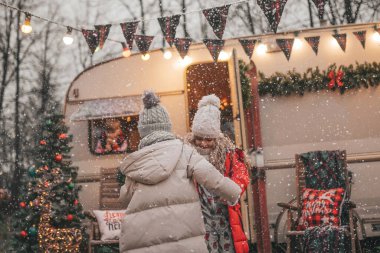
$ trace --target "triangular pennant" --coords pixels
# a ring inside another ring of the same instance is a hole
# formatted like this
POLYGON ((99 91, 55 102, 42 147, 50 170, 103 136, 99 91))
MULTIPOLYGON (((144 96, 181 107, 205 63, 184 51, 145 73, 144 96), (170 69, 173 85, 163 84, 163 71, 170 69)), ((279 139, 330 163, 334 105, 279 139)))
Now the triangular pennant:
POLYGON ((139 21, 136 21, 132 22, 120 23, 121 28, 129 50, 132 50, 133 44, 134 36, 136 32, 139 21))
POLYGON ((294 39, 276 39, 276 42, 277 44, 283 52, 287 59, 289 61, 291 54, 292 49, 294 41, 294 39))
POLYGON ((361 31, 353 32, 353 33, 355 36, 360 42, 363 48, 364 49, 365 49, 366 35, 366 31, 365 30, 361 31))
POLYGON ((174 40, 176 33, 177 26, 178 26, 181 15, 173 15, 175 16, 166 17, 162 17, 158 18, 158 21, 164 36, 169 45, 172 46, 174 42, 174 40))
POLYGON ((251 59, 254 49, 256 41, 257 40, 251 39, 239 39, 239 41, 243 48, 246 54, 249 58, 250 59, 251 59))
POLYGON ((138 48, 140 52, 144 55, 148 52, 151 44, 153 40, 154 36, 138 35, 134 35, 134 39, 138 48))
POLYGON ((346 46, 346 34, 334 34, 333 36, 336 40, 343 51, 345 52, 346 46))
POLYGON ((281 18, 287 0, 257 0, 258 5, 259 5, 267 19, 272 29, 275 33, 277 32, 277 28, 281 18))
POLYGON ((98 31, 99 39, 99 48, 102 49, 107 38, 111 27, 113 25, 109 24, 106 24, 108 25, 95 25, 95 29, 98 31))
POLYGON ((82 29, 82 33, 87 43, 92 54, 94 53, 99 44, 99 35, 97 30, 90 30, 82 29))
POLYGON ((326 1, 327 0, 313 0, 314 3, 318 10, 318 16, 321 21, 323 18, 324 12, 324 8, 326 1))
POLYGON ((318 54, 318 50, 319 46, 320 36, 315 36, 313 37, 305 37, 305 39, 311 47, 313 51, 314 51, 316 55, 318 54))
POLYGON ((203 13, 214 32, 216 36, 220 39, 224 38, 223 37, 224 32, 228 15, 228 13, 230 5, 224 5, 226 6, 217 7, 203 10, 203 13))
POLYGON ((174 43, 176 48, 178 52, 182 58, 183 59, 184 59, 188 52, 192 39, 190 38, 175 38, 174 43))
POLYGON ((210 53, 215 63, 216 62, 217 62, 219 55, 224 46, 224 40, 212 39, 204 39, 203 41, 210 53))

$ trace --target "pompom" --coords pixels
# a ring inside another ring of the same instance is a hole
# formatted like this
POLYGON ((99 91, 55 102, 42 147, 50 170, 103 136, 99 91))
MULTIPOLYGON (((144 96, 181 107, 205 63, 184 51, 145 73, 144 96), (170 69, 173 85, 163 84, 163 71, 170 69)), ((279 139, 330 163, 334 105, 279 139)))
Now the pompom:
POLYGON ((198 109, 205 106, 210 105, 212 105, 218 108, 219 110, 220 104, 220 99, 214 94, 210 94, 212 95, 205 96, 199 101, 198 105, 198 109))
POLYGON ((144 91, 142 98, 144 106, 147 109, 149 109, 159 104, 160 100, 158 96, 152 91, 144 91))

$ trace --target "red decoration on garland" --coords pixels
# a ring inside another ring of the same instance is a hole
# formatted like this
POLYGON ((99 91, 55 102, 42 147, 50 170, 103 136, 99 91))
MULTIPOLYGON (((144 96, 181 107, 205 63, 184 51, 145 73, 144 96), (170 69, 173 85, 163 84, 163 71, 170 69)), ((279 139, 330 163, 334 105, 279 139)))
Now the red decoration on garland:
POLYGON ((25 208, 26 207, 26 203, 24 202, 20 202, 19 205, 21 208, 25 208))
POLYGON ((108 36, 110 29, 112 25, 110 24, 106 24, 108 25, 95 25, 95 29, 98 31, 99 43, 99 48, 102 49, 108 36))
POLYGON ((61 162, 63 158, 64 157, 60 154, 56 154, 54 160, 57 162, 61 162))
POLYGON ((318 50, 319 46, 320 36, 317 36, 313 37, 305 37, 305 39, 311 47, 317 56, 318 53, 318 50))
POLYGON ((206 9, 202 11, 205 17, 212 28, 216 36, 220 39, 224 38, 223 37, 224 32, 228 15, 229 7, 232 5, 226 5, 224 6, 218 7, 207 9, 206 9))
POLYGON ((82 33, 85 38, 86 41, 92 54, 94 54, 95 51, 99 44, 99 35, 98 30, 88 30, 82 29, 82 33))
POLYGON ((365 30, 361 31, 353 32, 353 33, 355 36, 360 42, 363 48, 364 49, 365 49, 366 35, 366 31, 365 30))
POLYGON ((328 77, 330 80, 328 84, 328 88, 332 89, 333 87, 334 89, 335 83, 335 73, 333 70, 328 73, 328 77))
POLYGON ((41 145, 46 145, 48 143, 44 140, 42 140, 38 143, 41 145))
POLYGON ((68 222, 69 221, 72 221, 74 217, 72 214, 68 214, 66 218, 68 222))
POLYGON ((190 38, 175 38, 174 43, 176 48, 178 52, 182 58, 183 59, 184 59, 188 52, 192 39, 190 38))
POLYGON ((342 87, 344 85, 343 80, 342 81, 344 75, 343 71, 339 70, 338 71, 336 77, 336 85, 337 83, 338 87, 342 87))
POLYGON ((144 55, 146 55, 154 38, 153 36, 139 35, 134 35, 134 38, 138 48, 140 52, 144 55))
POLYGON ((324 10, 324 8, 326 0, 313 0, 313 2, 317 8, 318 10, 318 14, 319 20, 323 20, 324 10))
POLYGON ((276 39, 276 42, 277 44, 283 52, 287 59, 289 61, 291 54, 292 49, 294 41, 294 39, 276 39))
POLYGON ((250 39, 252 40, 248 39, 239 39, 239 41, 242 46, 244 50, 244 51, 249 58, 250 59, 251 59, 254 49, 256 41, 257 40, 250 39))
POLYGON ((203 41, 210 53, 215 63, 216 61, 217 63, 219 55, 224 46, 224 40, 210 39, 204 39, 203 41))
POLYGON ((277 31, 278 25, 280 21, 284 8, 286 4, 287 0, 257 0, 258 5, 259 5, 267 19, 271 27, 275 34, 277 31))
POLYGON ((172 15, 174 16, 166 17, 162 17, 158 18, 158 21, 161 28, 163 34, 170 47, 173 45, 176 33, 177 26, 178 26, 181 15, 172 15))
POLYGON ((27 238, 27 232, 23 230, 23 231, 20 232, 20 236, 25 238, 26 236, 27 238))
POLYGON ((328 74, 328 77, 330 80, 328 84, 328 88, 331 89, 332 89, 337 85, 339 87, 343 87, 344 85, 343 81, 344 73, 343 71, 339 69, 335 75, 335 70, 331 70, 328 74))
POLYGON ((334 34, 333 36, 336 40, 343 51, 345 52, 346 46, 346 37, 347 37, 345 33, 343 34, 334 34))
POLYGON ((128 46, 129 50, 132 50, 134 38, 134 36, 136 32, 139 21, 136 21, 132 22, 120 23, 121 28, 123 32, 124 37, 128 46))
POLYGON ((63 133, 58 136, 58 137, 60 140, 65 139, 68 137, 67 134, 63 133))
POLYGON ((79 203, 79 202, 76 198, 73 203, 74 205, 78 205, 79 203))

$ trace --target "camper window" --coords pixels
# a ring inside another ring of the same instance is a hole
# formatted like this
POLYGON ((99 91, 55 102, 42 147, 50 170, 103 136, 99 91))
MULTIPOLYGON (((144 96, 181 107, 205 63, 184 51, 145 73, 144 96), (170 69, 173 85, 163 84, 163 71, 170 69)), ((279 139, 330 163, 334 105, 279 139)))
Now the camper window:
POLYGON ((93 120, 89 121, 89 145, 90 150, 93 154, 100 155, 115 154, 136 151, 139 140, 139 136, 137 128, 138 116, 129 116, 127 117, 122 117, 102 119, 93 120))

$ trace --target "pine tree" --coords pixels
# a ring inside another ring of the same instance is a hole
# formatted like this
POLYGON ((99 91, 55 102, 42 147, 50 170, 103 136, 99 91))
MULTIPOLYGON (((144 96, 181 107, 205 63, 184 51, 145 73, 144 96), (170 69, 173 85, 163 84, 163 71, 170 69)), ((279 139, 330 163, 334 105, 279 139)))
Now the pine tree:
POLYGON ((77 175, 77 168, 72 166, 70 160, 70 152, 71 148, 69 144, 72 140, 72 136, 67 134, 68 130, 63 121, 63 115, 54 115, 45 117, 42 123, 36 149, 35 160, 35 164, 28 169, 28 177, 24 178, 20 197, 18 210, 14 213, 12 221, 15 235, 11 243, 11 248, 17 252, 53 252, 52 249, 56 252, 80 252, 74 249, 69 251, 63 251, 68 244, 83 243, 84 230, 81 226, 81 221, 84 217, 82 211, 82 207, 78 200, 78 195, 79 187, 75 184, 77 175), (74 235, 70 239, 65 238, 64 234, 70 234, 72 230, 74 235), (57 232, 62 236, 58 239, 57 232), (47 242, 51 246, 46 246, 47 242))

